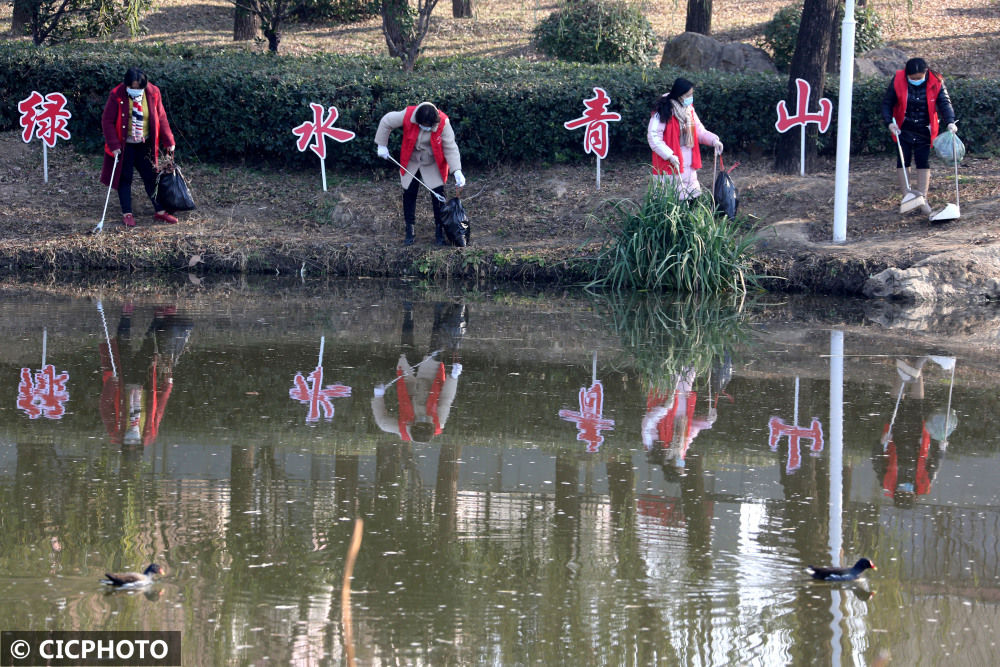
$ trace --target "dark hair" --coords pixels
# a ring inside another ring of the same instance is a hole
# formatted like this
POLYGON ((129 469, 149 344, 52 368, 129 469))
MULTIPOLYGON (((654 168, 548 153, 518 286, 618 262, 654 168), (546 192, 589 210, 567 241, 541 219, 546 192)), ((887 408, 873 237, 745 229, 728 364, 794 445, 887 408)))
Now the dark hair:
POLYGON ((417 124, 428 127, 432 127, 438 124, 439 120, 438 110, 430 104, 423 104, 417 108, 413 115, 413 119, 417 124))
POLYGON ((680 101, 681 97, 685 95, 693 89, 694 85, 688 80, 681 77, 677 77, 674 82, 669 93, 662 95, 657 101, 655 107, 655 111, 662 122, 667 122, 673 113, 672 108, 671 101, 680 101))
POLYGON ((124 85, 130 88, 133 81, 140 81, 140 88, 145 88, 148 82, 146 75, 139 67, 131 67, 125 72, 124 81, 124 85))
POLYGON ((928 68, 927 64, 923 58, 912 58, 905 63, 905 73, 907 76, 926 72, 928 68))
POLYGON ((426 443, 430 441, 435 434, 435 427, 433 423, 421 422, 416 422, 410 426, 410 433, 413 441, 426 443))

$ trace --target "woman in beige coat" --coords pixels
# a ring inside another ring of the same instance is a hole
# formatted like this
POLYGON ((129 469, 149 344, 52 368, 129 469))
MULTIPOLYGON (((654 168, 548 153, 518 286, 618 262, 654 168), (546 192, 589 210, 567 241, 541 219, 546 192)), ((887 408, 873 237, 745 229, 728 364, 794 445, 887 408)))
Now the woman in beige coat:
POLYGON ((393 129, 402 128, 403 134, 399 164, 404 165, 400 170, 405 228, 404 245, 411 245, 414 241, 414 230, 416 199, 420 186, 414 175, 439 196, 431 198, 435 223, 435 242, 439 245, 446 244, 440 207, 444 197, 444 187, 450 171, 454 172, 456 186, 463 187, 465 183, 459 150, 455 141, 455 134, 447 116, 428 101, 397 112, 388 112, 380 121, 375 140, 379 157, 389 160, 388 140, 393 129))

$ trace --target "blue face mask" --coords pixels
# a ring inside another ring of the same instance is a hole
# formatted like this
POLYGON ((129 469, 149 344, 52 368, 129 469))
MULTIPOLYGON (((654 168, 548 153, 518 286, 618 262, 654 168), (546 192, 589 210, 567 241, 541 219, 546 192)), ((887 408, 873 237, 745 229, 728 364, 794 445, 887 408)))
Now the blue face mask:
POLYGON ((421 125, 419 126, 422 131, 431 132, 433 131, 433 127, 430 127, 421 125))
POLYGON ((908 79, 908 82, 912 85, 918 86, 922 85, 926 81, 926 77, 916 80, 912 79, 908 79))
POLYGON ((693 95, 690 96, 682 100, 682 104, 686 107, 691 106, 693 103, 694 98, 693 95))
POLYGON ((129 96, 134 98, 139 97, 143 94, 143 89, 125 88, 129 96))

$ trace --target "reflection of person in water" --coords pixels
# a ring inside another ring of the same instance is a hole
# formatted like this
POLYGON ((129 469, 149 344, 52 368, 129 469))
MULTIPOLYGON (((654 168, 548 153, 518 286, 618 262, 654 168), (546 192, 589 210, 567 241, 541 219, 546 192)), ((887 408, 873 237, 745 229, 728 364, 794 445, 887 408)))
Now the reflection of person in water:
POLYGON ((893 392, 896 402, 892 419, 885 427, 873 454, 873 465, 887 496, 891 495, 896 505, 905 507, 912 506, 917 496, 928 494, 939 466, 941 455, 947 446, 947 438, 957 422, 953 417, 939 429, 935 427, 936 422, 945 420, 938 415, 929 419, 925 417, 923 371, 927 361, 932 360, 946 369, 954 367, 954 357, 924 357, 914 360, 896 359, 896 380, 893 392))
POLYGON ((647 398, 647 409, 643 419, 641 429, 643 444, 651 461, 660 463, 666 472, 671 466, 676 469, 684 469, 688 448, 696 436, 703 430, 711 428, 717 417, 716 406, 712 403, 705 416, 699 417, 695 414, 697 395, 693 388, 696 373, 689 367, 678 375, 673 392, 667 393, 651 390, 647 398))
POLYGON ((416 352, 412 306, 408 301, 404 307, 404 316, 401 333, 401 353, 396 369, 395 389, 398 401, 398 410, 396 418, 390 417, 385 403, 386 385, 375 386, 372 402, 373 415, 378 426, 385 432, 399 435, 404 442, 426 442, 443 431, 457 391, 458 379, 462 372, 459 351, 467 325, 468 310, 464 304, 448 303, 435 304, 433 325, 430 338, 429 352, 415 365, 410 364, 406 354, 416 352), (447 371, 444 359, 451 360, 451 371, 447 371))
POLYGON ((101 368, 103 373, 100 412, 106 429, 113 444, 130 446, 151 444, 155 441, 173 385, 174 368, 185 347, 192 328, 191 320, 178 314, 174 306, 154 308, 154 317, 139 347, 132 348, 132 321, 134 306, 128 303, 123 306, 116 334, 113 339, 100 343, 101 368))

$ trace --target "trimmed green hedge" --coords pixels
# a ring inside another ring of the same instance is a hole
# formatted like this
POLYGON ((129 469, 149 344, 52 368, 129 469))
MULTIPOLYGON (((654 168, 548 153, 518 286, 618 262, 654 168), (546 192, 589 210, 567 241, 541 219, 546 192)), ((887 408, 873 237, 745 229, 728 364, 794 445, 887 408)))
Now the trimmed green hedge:
MULTIPOLYGON (((181 154, 209 161, 243 161, 315 166, 315 155, 296 151, 292 128, 311 118, 310 101, 337 108, 340 114, 335 126, 357 132, 357 138, 345 144, 328 143, 328 165, 356 168, 380 163, 372 144, 381 115, 423 100, 434 100, 453 120, 464 161, 477 165, 527 161, 557 162, 590 159, 582 150, 583 130, 565 131, 563 123, 580 115, 594 86, 604 86, 623 121, 609 123, 611 153, 649 161, 645 132, 652 104, 681 71, 633 66, 530 62, 517 59, 438 59, 419 62, 417 70, 407 76, 393 59, 337 56, 293 57, 182 47, 136 47, 124 44, 71 46, 40 49, 24 43, 1 42, 0 47, 0 130, 18 129, 17 103, 32 91, 65 93, 70 102, 72 139, 85 150, 98 150, 102 144, 100 116, 108 94, 130 64, 140 65, 161 89, 181 154)), ((787 79, 778 75, 752 74, 738 75, 713 72, 684 75, 696 82, 699 113, 708 128, 720 134, 729 151, 755 146, 770 151, 777 141, 775 106, 786 93, 787 79)), ((963 138, 970 151, 996 150, 1000 83, 994 80, 957 80, 949 83, 963 138)), ((888 81, 878 79, 856 82, 851 143, 855 151, 888 151, 891 147, 878 110, 888 81)), ((821 139, 821 147, 835 147, 836 121, 821 139)), ((837 102, 836 81, 832 79, 824 95, 837 102)))

